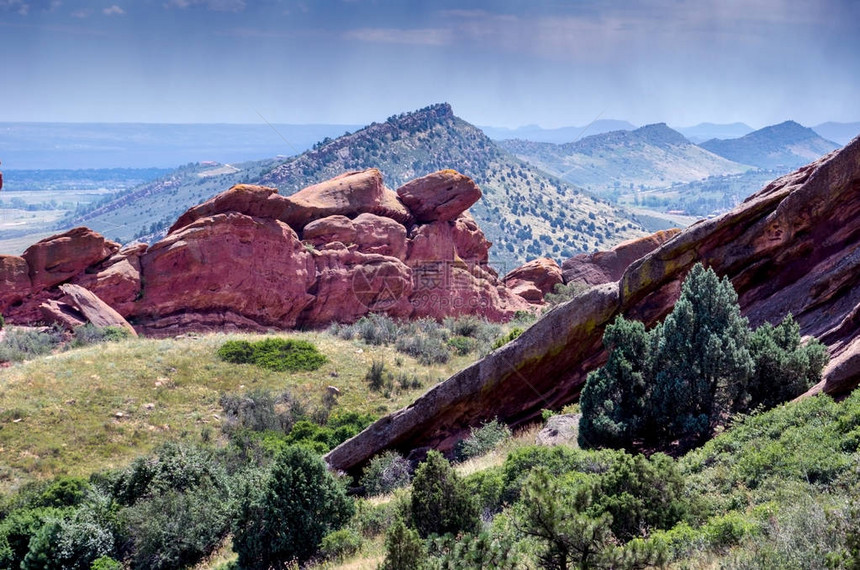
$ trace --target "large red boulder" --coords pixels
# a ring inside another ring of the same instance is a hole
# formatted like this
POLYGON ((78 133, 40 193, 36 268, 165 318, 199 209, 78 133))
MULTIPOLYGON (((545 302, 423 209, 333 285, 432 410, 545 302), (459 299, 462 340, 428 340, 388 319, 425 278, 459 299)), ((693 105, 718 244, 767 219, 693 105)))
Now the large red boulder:
POLYGON ((549 258, 540 258, 529 262, 509 272, 503 279, 506 287, 513 293, 532 303, 541 303, 547 293, 551 293, 556 285, 563 283, 562 270, 556 262, 549 258))
POLYGON ((302 231, 302 239, 318 247, 337 242, 347 245, 354 243, 356 238, 356 230, 355 226, 351 220, 345 216, 341 215, 333 215, 313 221, 306 225, 302 231))
POLYGON ((188 225, 201 218, 214 216, 218 214, 233 212, 244 214, 248 216, 275 219, 286 221, 294 207, 285 197, 279 195, 277 189, 269 187, 245 184, 238 184, 199 205, 192 207, 179 217, 167 233, 172 233, 188 225))
POLYGON ((20 302, 30 293, 31 287, 31 283, 29 273, 29 268, 26 260, 21 257, 4 255, 0 255, 0 313, 3 313, 11 304, 20 302))
POLYGON ((611 250, 579 255, 565 260, 561 266, 565 283, 578 283, 588 286, 592 286, 619 280, 629 265, 662 245, 680 232, 679 228, 659 231, 651 235, 623 242, 611 250))
POLYGON ((277 220, 254 218, 242 214, 230 213, 199 219, 150 247, 142 259, 143 294, 134 312, 149 329, 193 323, 199 328, 237 320, 224 318, 227 314, 238 315, 241 323, 248 321, 264 326, 294 327, 301 312, 315 300, 308 290, 314 282, 315 269, 311 256, 290 227, 277 220))
POLYGON ((293 207, 285 221, 295 228, 303 228, 311 221, 334 215, 341 215, 352 218, 362 213, 371 213, 389 217, 403 223, 408 223, 411 218, 410 213, 391 191, 385 188, 381 172, 376 168, 355 172, 348 172, 332 179, 303 189, 287 198, 293 207))
POLYGON ((408 207, 417 222, 452 221, 480 199, 482 194, 480 189, 471 178, 453 170, 442 170, 411 181, 398 188, 396 192, 401 201, 408 207))
POLYGON ((410 266, 422 265, 427 262, 448 261, 460 259, 482 264, 486 264, 489 257, 489 249, 492 244, 488 241, 473 218, 466 212, 451 221, 442 221, 418 226, 411 231, 407 261, 410 266))
POLYGON ((405 227, 391 218, 368 213, 363 213, 356 217, 353 222, 356 233, 355 242, 359 245, 359 250, 365 253, 376 253, 405 260, 407 249, 406 237, 407 233, 405 227))
POLYGON ((140 257, 147 249, 146 244, 138 243, 123 248, 118 252, 103 262, 88 269, 74 278, 72 282, 88 289, 123 316, 127 316, 133 312, 135 303, 141 292, 141 270, 140 257))
POLYGON ((46 238, 29 247, 21 256, 28 262, 29 274, 34 291, 48 288, 70 279, 90 266, 107 258, 120 249, 120 244, 107 240, 99 234, 85 227, 78 227, 63 233, 46 238))
POLYGON ((323 326, 332 322, 352 322, 369 313, 385 313, 398 318, 405 318, 411 316, 412 308, 409 299, 412 292, 412 270, 397 258, 376 254, 368 254, 336 244, 313 254, 316 271, 314 287, 310 290, 316 298, 301 317, 301 325, 311 327, 323 326))

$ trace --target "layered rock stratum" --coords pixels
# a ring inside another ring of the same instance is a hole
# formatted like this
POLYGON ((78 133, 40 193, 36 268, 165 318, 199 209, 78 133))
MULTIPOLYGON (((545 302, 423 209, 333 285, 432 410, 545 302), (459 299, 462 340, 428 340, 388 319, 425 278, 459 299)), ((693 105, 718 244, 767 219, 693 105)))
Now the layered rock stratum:
POLYGON ((607 355, 602 344, 603 331, 618 315, 639 319, 651 327, 669 313, 680 293, 681 283, 692 266, 699 262, 730 278, 739 295, 740 307, 753 326, 780 321, 788 312, 793 314, 803 334, 815 336, 826 345, 832 357, 820 384, 810 391, 842 395, 860 383, 860 206, 860 137, 841 149, 771 183, 731 211, 719 217, 698 222, 678 234, 655 236, 637 244, 626 244, 608 255, 585 257, 563 264, 566 279, 598 284, 546 314, 518 338, 428 391, 410 406, 382 418, 325 456, 332 468, 354 472, 383 449, 397 449, 403 452, 430 447, 448 452, 476 424, 496 418, 514 426, 539 418, 542 409, 556 409, 577 399, 588 373, 604 363, 607 355), (622 262, 632 249, 653 248, 628 265, 622 262))

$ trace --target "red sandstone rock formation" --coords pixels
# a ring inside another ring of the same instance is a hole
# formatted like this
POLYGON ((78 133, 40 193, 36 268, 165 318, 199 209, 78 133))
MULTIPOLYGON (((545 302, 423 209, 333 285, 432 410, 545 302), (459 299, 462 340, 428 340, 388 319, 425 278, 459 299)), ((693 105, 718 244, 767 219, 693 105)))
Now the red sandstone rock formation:
POLYGON ((778 321, 791 311, 804 335, 814 335, 829 347, 832 359, 817 390, 840 395, 860 385, 860 160, 860 137, 845 147, 771 184, 725 215, 696 223, 630 265, 616 281, 598 285, 545 315, 520 337, 438 385, 408 407, 382 418, 326 456, 332 468, 354 471, 383 449, 410 450, 428 446, 448 451, 474 425, 495 417, 514 425, 534 420, 544 408, 557 408, 576 399, 588 373, 606 361, 601 339, 605 326, 620 314, 642 320, 650 327, 669 313, 680 292, 680 284, 693 264, 700 262, 729 277, 737 290, 742 311, 754 325, 778 321))
POLYGON ((504 278, 504 283, 512 292, 532 303, 541 303, 547 293, 551 293, 556 285, 563 283, 562 270, 554 260, 547 258, 539 258, 509 272, 504 278))
POLYGON ((451 221, 481 198, 481 191, 470 178, 453 170, 443 170, 425 176, 409 182, 397 189, 397 195, 403 203, 407 206, 418 222, 451 221))
POLYGON ((649 236, 624 242, 611 250, 587 254, 582 254, 565 260, 562 265, 564 283, 579 283, 589 286, 618 281, 630 264, 646 255, 679 233, 679 228, 659 231, 649 236))
POLYGON ((190 329, 320 327, 334 321, 351 322, 370 312, 383 312, 396 317, 427 316, 435 318, 476 312, 496 320, 506 319, 531 305, 505 288, 487 264, 489 243, 465 209, 474 202, 477 188, 469 178, 447 170, 419 180, 417 209, 432 212, 433 221, 415 226, 413 214, 383 182, 378 169, 348 173, 282 198, 274 188, 239 184, 180 215, 165 239, 148 248, 142 243, 119 250, 117 245, 82 227, 31 246, 23 258, 0 256, 0 307, 14 323, 47 319, 61 321, 70 326, 84 318, 62 304, 58 283, 72 283, 85 288, 150 334, 167 334, 190 329), (434 203, 431 190, 436 184, 443 195, 434 203))

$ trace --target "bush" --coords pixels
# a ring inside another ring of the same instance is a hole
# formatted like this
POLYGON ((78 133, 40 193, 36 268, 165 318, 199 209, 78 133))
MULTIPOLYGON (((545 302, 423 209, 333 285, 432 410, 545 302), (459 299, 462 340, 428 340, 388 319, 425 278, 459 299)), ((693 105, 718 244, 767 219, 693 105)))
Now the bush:
POLYGON ((169 490, 141 500, 125 510, 122 515, 127 527, 127 532, 133 546, 132 568, 163 570, 192 565, 215 550, 229 530, 232 510, 227 490, 203 484, 183 492, 169 490))
POLYGON ((588 288, 585 284, 577 282, 566 284, 559 283, 555 285, 552 292, 545 295, 544 300, 547 304, 553 307, 570 300, 587 290, 588 288))
POLYGON ((423 542, 417 532, 406 526, 402 520, 397 520, 388 532, 386 539, 386 556, 379 570, 421 570, 424 566, 426 559, 426 550, 423 542))
POLYGON ((308 450, 298 446, 290 446, 277 455, 262 490, 256 491, 252 487, 240 501, 239 512, 234 521, 234 548, 239 556, 239 564, 241 568, 263 569, 293 560, 303 562, 311 558, 317 551, 322 539, 326 534, 343 526, 354 513, 354 505, 320 458, 308 450))
POLYGON ((103 556, 95 560, 94 560, 89 570, 123 570, 123 565, 118 561, 108 556, 103 556))
POLYGON ((519 327, 515 327, 510 330, 508 334, 498 338, 493 344, 492 347, 494 350, 500 348, 509 342, 519 337, 525 330, 519 327))
POLYGON ((287 432, 293 427, 295 423, 306 416, 305 406, 291 395, 288 390, 276 396, 270 390, 262 389, 256 389, 243 394, 234 394, 228 393, 221 396, 220 403, 225 416, 225 421, 222 425, 222 430, 228 432, 238 429, 246 429, 258 432, 269 430, 287 432))
POLYGON ((502 498, 505 487, 502 467, 498 466, 478 471, 464 478, 464 483, 470 495, 475 498, 481 515, 484 520, 488 520, 501 509, 503 503, 502 498))
POLYGON ((5 338, 0 344, 0 362, 19 362, 49 353, 59 346, 63 339, 63 333, 61 329, 54 327, 43 330, 11 327, 7 329, 5 338))
POLYGON ((133 505, 139 500, 163 493, 171 490, 180 492, 202 486, 218 489, 226 489, 226 475, 222 466, 218 464, 210 451, 189 445, 169 442, 162 445, 151 457, 135 459, 131 465, 108 480, 107 485, 111 494, 117 502, 123 505, 133 505))
POLYGON ((366 374, 365 379, 368 383, 371 390, 378 391, 384 387, 385 383, 385 364, 383 360, 374 359, 370 368, 366 374))
POLYGON ((448 344, 458 355, 463 356, 467 355, 475 349, 478 343, 474 339, 464 336, 453 336, 448 340, 448 344))
POLYGON ((238 364, 254 364, 261 367, 277 371, 311 371, 316 370, 326 362, 327 358, 310 342, 296 339, 268 338, 253 343, 241 340, 225 342, 218 350, 218 356, 225 361, 238 364))
POLYGON ((363 541, 361 536, 354 530, 350 528, 344 528, 331 532, 323 537, 320 548, 320 553, 324 558, 332 560, 339 560, 354 555, 361 548, 363 541))
POLYGON ((20 567, 26 570, 64 568, 79 570, 88 570, 96 559, 114 554, 117 548, 116 539, 118 528, 114 506, 108 496, 94 494, 90 502, 74 511, 68 510, 61 516, 49 519, 44 524, 29 542, 29 549, 20 567))
POLYGON ((463 461, 486 454, 494 449, 503 442, 511 438, 511 431, 506 425, 495 419, 486 423, 479 428, 471 428, 469 438, 459 441, 455 447, 455 458, 459 461, 463 461))
POLYGON ((395 345, 396 350, 403 353, 414 357, 422 364, 426 365, 446 363, 450 360, 451 352, 447 342, 448 338, 447 331, 439 326, 440 325, 431 319, 420 319, 403 325, 398 332, 398 336, 395 345))
POLYGON ((390 493, 396 489, 408 485, 411 479, 411 468, 409 462, 396 452, 392 451, 387 451, 372 458, 365 470, 360 482, 368 495, 377 495, 390 493))
POLYGON ((426 537, 432 534, 439 534, 463 532, 470 532, 476 528, 479 523, 477 507, 464 484, 445 458, 437 452, 430 450, 426 459, 417 469, 414 477, 410 509, 413 523, 420 536, 426 537))
POLYGON ((128 338, 132 335, 127 329, 117 326, 98 327, 90 323, 74 328, 74 338, 71 346, 78 347, 105 342, 113 342, 123 340, 128 338))

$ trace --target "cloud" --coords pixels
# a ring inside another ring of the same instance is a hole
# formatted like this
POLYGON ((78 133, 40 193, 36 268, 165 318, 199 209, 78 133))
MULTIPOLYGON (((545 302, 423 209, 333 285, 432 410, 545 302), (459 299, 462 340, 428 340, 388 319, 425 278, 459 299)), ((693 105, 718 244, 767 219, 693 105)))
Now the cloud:
POLYGON ((190 7, 201 6, 213 11, 226 12, 242 12, 246 8, 246 4, 245 0, 169 0, 165 6, 169 8, 176 8, 185 9, 190 7))
POLYGON ((72 12, 71 15, 74 18, 80 19, 84 19, 88 18, 91 14, 91 10, 85 9, 80 9, 72 12))
POLYGON ((20 16, 27 16, 30 10, 30 4, 25 2, 22 0, 0 0, 0 10, 18 13, 20 16))
POLYGON ((394 44, 437 46, 444 46, 452 43, 454 30, 441 28, 411 29, 379 28, 361 28, 346 32, 345 38, 364 42, 394 44))
POLYGON ((120 7, 116 5, 112 5, 109 7, 102 10, 103 14, 107 16, 120 15, 124 15, 125 11, 120 7))

